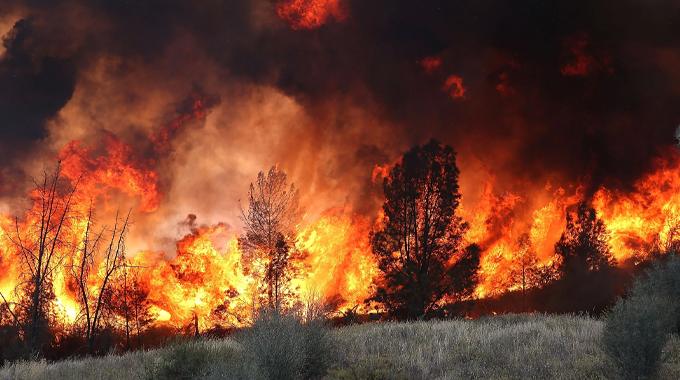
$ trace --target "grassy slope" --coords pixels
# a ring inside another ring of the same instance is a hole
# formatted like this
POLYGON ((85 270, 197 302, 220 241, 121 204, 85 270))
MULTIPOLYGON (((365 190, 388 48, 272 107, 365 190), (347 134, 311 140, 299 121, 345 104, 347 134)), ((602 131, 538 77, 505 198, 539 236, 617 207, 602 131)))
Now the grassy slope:
MULTIPOLYGON (((336 363, 326 379, 358 379, 372 377, 378 379, 400 378, 410 379, 606 379, 609 372, 598 343, 602 328, 602 322, 585 317, 551 315, 505 315, 470 321, 464 320, 433 322, 372 324, 358 325, 337 329, 333 333, 338 349, 334 355, 336 363)), ((33 362, 16 363, 0 369, 0 379, 143 379, 147 368, 162 358, 162 351, 146 351, 98 358, 62 361, 57 363, 33 362)), ((239 378, 255 377, 255 361, 237 353, 242 349, 233 340, 200 342, 220 360, 212 365, 209 378, 234 378, 232 368, 238 368, 239 378)), ((664 364, 663 379, 680 379, 680 364, 675 360, 664 364)), ((677 339, 671 342, 672 348, 680 347, 677 339)))
POLYGON ((473 321, 449 321, 425 323, 365 325, 346 328, 344 334, 337 334, 343 346, 349 348, 342 359, 349 363, 358 362, 364 357, 377 357, 388 358, 394 365, 403 367, 405 373, 414 378, 431 379, 506 379, 547 379, 554 378, 573 379, 602 378, 606 372, 597 340, 602 329, 602 323, 593 319, 570 316, 548 316, 506 315, 484 318, 473 321))

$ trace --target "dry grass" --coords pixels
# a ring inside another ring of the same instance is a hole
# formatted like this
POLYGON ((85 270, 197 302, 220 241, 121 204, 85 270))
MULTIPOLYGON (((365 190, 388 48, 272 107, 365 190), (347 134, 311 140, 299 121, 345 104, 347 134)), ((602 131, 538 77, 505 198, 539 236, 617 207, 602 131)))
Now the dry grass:
POLYGON ((122 355, 111 355, 101 358, 72 359, 51 363, 44 361, 23 361, 4 366, 0 371, 0 379, 7 380, 27 380, 50 379, 76 380, 85 379, 99 380, 110 379, 142 379, 144 375, 143 360, 151 360, 158 352, 149 352, 139 351, 122 355))
MULTIPOLYGON (((370 324, 352 326, 334 330, 332 336, 339 349, 334 355, 334 365, 324 379, 599 379, 607 379, 611 371, 599 346, 603 323, 592 318, 566 315, 505 315, 485 318, 473 321, 466 320, 370 324)), ((48 379, 145 379, 149 369, 163 360, 163 350, 156 350, 96 358, 64 361, 51 364, 44 362, 24 362, 12 364, 0 369, 0 378, 21 380, 48 379)), ((209 340, 203 342, 218 359, 205 377, 211 379, 251 379, 264 378, 254 358, 243 353, 243 345, 232 340, 215 341, 209 340)), ((661 373, 664 379, 680 379, 680 360, 675 359, 664 364, 661 373)), ((680 346, 679 339, 672 339, 666 350, 674 351, 680 346)))
POLYGON ((370 361, 381 362, 388 367, 390 373, 399 373, 412 379, 594 379, 605 378, 606 372, 603 355, 598 345, 598 339, 602 330, 602 323, 588 317, 529 315, 505 315, 470 321, 466 320, 362 325, 347 328, 337 335, 341 346, 347 348, 342 356, 336 359, 345 367, 368 365, 370 361))

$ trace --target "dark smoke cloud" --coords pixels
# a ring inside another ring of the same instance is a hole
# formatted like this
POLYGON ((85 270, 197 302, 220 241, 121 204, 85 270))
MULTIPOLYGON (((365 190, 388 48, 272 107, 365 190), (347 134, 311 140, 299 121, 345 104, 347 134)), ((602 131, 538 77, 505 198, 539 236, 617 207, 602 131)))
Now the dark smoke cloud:
POLYGON ((74 90, 76 69, 70 60, 49 55, 44 45, 50 45, 50 40, 37 32, 37 20, 31 17, 17 21, 13 28, 3 39, 4 53, 0 61, 0 148, 3 152, 0 156, 0 167, 4 166, 24 157, 35 142, 45 138, 46 134, 45 122, 54 116, 70 99, 74 90))
MULTIPOLYGON (((558 173, 566 181, 589 175, 594 185, 605 183, 625 187, 630 186, 661 147, 673 144, 673 131, 680 121, 680 73, 676 68, 680 58, 671 52, 680 50, 680 6, 674 1, 595 0, 547 1, 458 1, 346 0, 351 18, 344 22, 331 21, 315 30, 293 30, 276 16, 274 3, 263 0, 210 1, 156 0, 123 2, 111 0, 85 1, 11 1, 0 7, 0 13, 19 9, 24 17, 4 39, 6 50, 0 61, 0 144, 13 155, 27 154, 46 134, 45 124, 70 100, 76 82, 103 54, 121 59, 116 67, 121 77, 132 72, 157 72, 149 77, 167 75, 177 82, 185 74, 184 92, 171 99, 178 103, 197 81, 214 92, 193 62, 201 58, 216 79, 274 87, 303 104, 309 114, 326 124, 308 133, 311 139, 350 128, 342 122, 329 122, 324 112, 337 100, 368 111, 391 129, 380 142, 370 141, 346 143, 343 163, 332 164, 334 169, 353 172, 359 166, 368 178, 372 165, 389 163, 412 145, 421 144, 434 137, 452 145, 464 156, 474 155, 508 177, 539 181, 558 173), (465 97, 453 98, 441 88, 451 74, 463 78, 465 97), (598 63, 580 75, 564 75, 564 67, 579 60, 598 63), (177 55, 160 70, 155 66, 177 44, 192 45, 186 55, 177 55), (440 57, 442 64, 429 72, 420 63, 424 57, 440 57), (581 50, 574 54, 574 41, 585 41, 581 50)), ((11 165, 12 160, 3 155, 1 166, 11 165)))

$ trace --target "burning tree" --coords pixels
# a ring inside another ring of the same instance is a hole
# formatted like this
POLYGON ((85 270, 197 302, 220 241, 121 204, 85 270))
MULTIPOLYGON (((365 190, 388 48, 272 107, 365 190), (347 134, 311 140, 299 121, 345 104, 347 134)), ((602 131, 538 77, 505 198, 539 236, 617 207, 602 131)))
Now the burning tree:
POLYGON ((555 245, 555 253, 561 261, 560 268, 561 272, 567 275, 606 269, 616 265, 616 261, 611 252, 611 248, 609 244, 609 235, 603 221, 597 217, 596 209, 588 206, 586 202, 580 202, 577 209, 576 218, 571 214, 567 214, 567 220, 566 229, 562 234, 559 240, 555 245))
POLYGON ((3 299, 7 308, 20 330, 29 355, 37 355, 41 354, 40 345, 49 337, 50 323, 50 310, 55 297, 53 290, 53 276, 63 262, 76 248, 71 238, 74 233, 78 213, 75 206, 76 191, 80 178, 76 179, 72 184, 62 178, 62 169, 60 161, 53 169, 44 168, 41 178, 32 180, 36 188, 29 194, 34 206, 27 213, 26 219, 22 224, 16 216, 12 230, 4 230, 20 260, 22 269, 21 281, 16 290, 18 301, 10 306, 3 294, 3 299))
POLYGON ((516 249, 515 254, 511 263, 510 276, 511 286, 518 285, 521 287, 522 295, 522 312, 525 311, 526 290, 541 283, 541 272, 538 266, 539 260, 534 250, 532 250, 530 237, 528 233, 524 233, 519 236, 516 243, 516 249))
POLYGON ((559 280, 544 287, 545 292, 542 296, 545 305, 552 311, 584 311, 597 313, 612 304, 617 296, 622 291, 618 287, 622 280, 615 267, 616 261, 611 252, 609 242, 609 234, 602 220, 597 217, 596 210, 584 202, 578 204, 576 215, 568 214, 566 227, 555 247, 558 271, 560 275, 559 280))
POLYGON ((129 223, 130 211, 125 219, 121 219, 117 212, 113 228, 108 232, 104 227, 100 233, 92 233, 92 206, 90 206, 85 236, 80 252, 74 256, 73 263, 70 267, 70 273, 76 288, 77 298, 81 306, 82 323, 84 328, 87 345, 87 355, 91 354, 94 344, 100 333, 105 313, 109 310, 113 280, 125 262, 125 237, 129 229, 129 223), (110 233, 109 241, 104 248, 102 253, 101 245, 105 232, 110 233), (92 277, 96 277, 98 286, 92 287, 92 277))
POLYGON ((677 215, 667 212, 664 221, 664 225, 663 229, 655 234, 651 243, 647 244, 644 257, 654 260, 659 260, 670 254, 680 254, 680 219, 677 215))
POLYGON ((136 335, 137 339, 137 348, 142 347, 142 334, 153 321, 150 308, 150 303, 148 298, 149 292, 148 287, 140 280, 139 273, 140 267, 132 265, 125 261, 111 284, 111 291, 107 293, 108 296, 106 301, 110 310, 122 320, 120 324, 125 336, 126 349, 130 350, 131 346, 130 339, 132 334, 136 335))
POLYGON ((246 267, 251 268, 262 280, 260 293, 266 295, 266 305, 278 309, 282 301, 292 295, 290 287, 291 280, 300 274, 303 255, 295 246, 296 227, 301 221, 304 214, 299 205, 299 192, 292 183, 289 189, 286 182, 286 174, 276 167, 272 167, 266 176, 263 172, 259 172, 256 184, 251 183, 248 194, 249 205, 247 211, 240 205, 241 219, 244 223, 245 237, 240 239, 240 243, 244 249, 247 263, 246 267))
POLYGON ((433 140, 422 147, 416 146, 404 155, 400 163, 396 164, 382 183, 386 199, 383 207, 384 217, 381 230, 371 235, 372 250, 384 277, 376 283, 376 292, 370 299, 385 307, 392 315, 409 318, 421 318, 442 310, 442 300, 461 300, 471 295, 476 285, 476 275, 479 265, 479 249, 475 244, 461 250, 462 237, 468 226, 455 213, 460 201, 458 182, 459 171, 456 165, 454 149, 449 146, 442 147, 439 142, 433 140))

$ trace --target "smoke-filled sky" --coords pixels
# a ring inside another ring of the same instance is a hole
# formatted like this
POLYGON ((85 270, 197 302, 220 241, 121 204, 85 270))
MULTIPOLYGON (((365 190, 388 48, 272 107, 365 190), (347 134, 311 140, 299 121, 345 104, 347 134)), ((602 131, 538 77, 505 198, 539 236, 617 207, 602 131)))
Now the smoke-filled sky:
MULTIPOLYGON (((674 143, 674 130, 680 122, 680 3, 674 0, 465 1, 339 0, 140 0, 4 0, 0 2, 0 172, 0 205, 9 209, 41 164, 52 161, 71 140, 79 140, 96 155, 106 135, 113 135, 131 146, 136 157, 158 172, 163 199, 157 212, 137 216, 137 230, 144 236, 153 236, 158 249, 188 213, 198 214, 198 223, 226 222, 238 229, 238 199, 245 199, 248 184, 256 179, 257 173, 277 164, 296 183, 311 217, 329 207, 351 202, 358 213, 375 213, 379 188, 370 180, 374 167, 391 163, 412 146, 436 138, 458 150, 463 196, 473 199, 487 178, 496 177, 498 192, 528 183, 544 186, 549 181, 565 187, 585 178, 594 190, 599 184, 628 189, 660 151, 674 143), (163 154, 150 148, 150 137, 182 115, 193 92, 213 99, 206 116, 189 119, 170 141, 163 154)), ((124 207, 131 201, 113 196, 124 207)))

